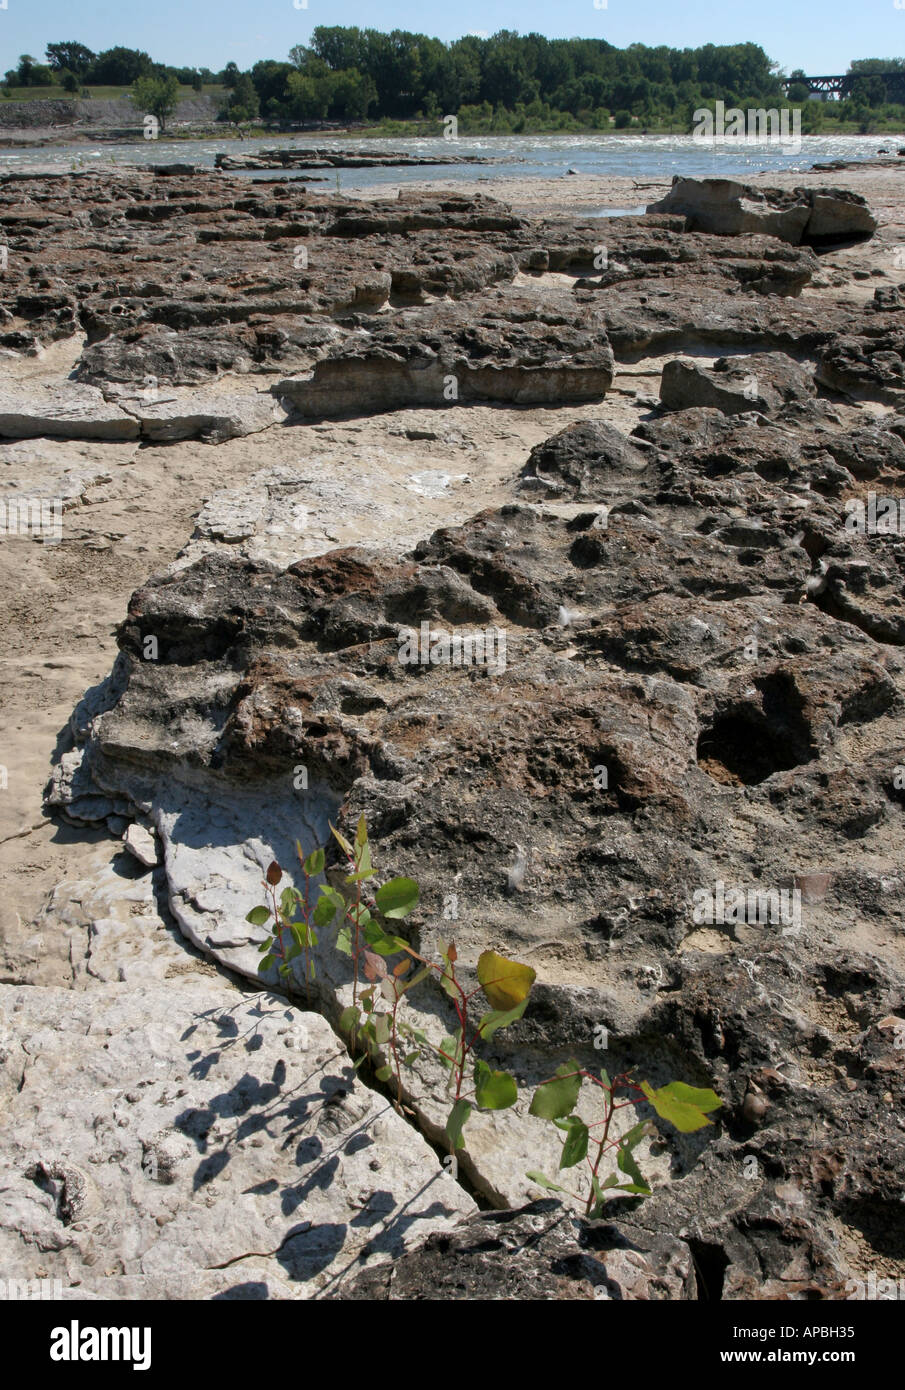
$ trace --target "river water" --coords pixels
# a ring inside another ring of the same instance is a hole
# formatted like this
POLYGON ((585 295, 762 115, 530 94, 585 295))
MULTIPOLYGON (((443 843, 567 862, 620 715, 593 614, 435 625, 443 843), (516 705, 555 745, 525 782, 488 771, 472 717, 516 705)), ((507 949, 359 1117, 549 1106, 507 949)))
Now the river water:
MULTIPOLYGON (((706 147, 689 136, 600 134, 596 135, 462 137, 456 141, 433 139, 329 139, 322 136, 270 137, 240 141, 234 139, 166 140, 125 143, 84 143, 0 152, 0 173, 81 169, 110 165, 124 168, 159 163, 182 162, 212 167, 217 153, 239 154, 278 147, 361 148, 375 152, 398 151, 441 158, 450 152, 491 157, 496 163, 487 166, 451 165, 405 168, 342 169, 338 171, 340 187, 345 190, 385 185, 397 186, 434 179, 472 181, 481 177, 553 178, 566 175, 570 167, 582 175, 613 175, 658 181, 676 174, 697 177, 717 176, 741 178, 762 171, 802 171, 830 159, 869 160, 884 147, 895 154, 902 136, 802 136, 797 147, 764 142, 749 145, 735 142, 706 147)), ((324 174, 325 182, 312 184, 312 191, 336 192, 336 171, 313 171, 324 174)), ((247 178, 272 177, 272 173, 247 172, 247 178)))

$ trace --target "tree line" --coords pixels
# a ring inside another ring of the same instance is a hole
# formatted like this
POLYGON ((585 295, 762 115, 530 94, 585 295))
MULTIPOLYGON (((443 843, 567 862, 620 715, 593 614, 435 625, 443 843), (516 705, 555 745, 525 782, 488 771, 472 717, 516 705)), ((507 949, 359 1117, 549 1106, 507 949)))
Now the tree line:
MULTIPOLYGON (((709 45, 680 49, 635 43, 622 50, 601 39, 555 39, 503 30, 487 38, 471 35, 449 43, 417 33, 319 25, 308 44, 293 47, 286 62, 265 58, 243 73, 233 61, 219 71, 158 64, 144 51, 115 46, 98 54, 78 42, 48 44, 43 65, 27 54, 6 75, 6 86, 37 87, 59 84, 72 93, 95 86, 136 86, 136 95, 164 121, 174 108, 180 85, 200 90, 215 83, 226 89, 220 117, 233 122, 264 120, 277 123, 359 122, 369 120, 435 120, 456 113, 465 129, 591 128, 626 127, 634 121, 653 126, 665 123, 691 128, 692 112, 721 98, 729 107, 770 106, 783 102, 782 73, 758 44, 709 45)), ((887 92, 877 69, 905 67, 905 59, 864 59, 850 65, 860 75, 850 101, 833 104, 833 114, 845 119, 884 106, 887 92)), ((822 102, 808 101, 806 88, 791 88, 790 99, 806 102, 812 127, 822 124, 822 102)))

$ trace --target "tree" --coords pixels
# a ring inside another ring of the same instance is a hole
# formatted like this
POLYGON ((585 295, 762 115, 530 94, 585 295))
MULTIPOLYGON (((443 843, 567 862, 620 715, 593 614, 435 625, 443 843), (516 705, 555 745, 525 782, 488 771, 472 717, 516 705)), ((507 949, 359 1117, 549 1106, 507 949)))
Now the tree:
POLYGON ((174 76, 142 76, 135 80, 132 87, 131 98, 135 106, 144 113, 153 115, 158 119, 161 129, 165 129, 168 120, 178 104, 179 84, 174 76))
POLYGON ((255 119, 259 114, 259 99, 250 75, 246 73, 239 73, 231 90, 227 101, 221 111, 221 118, 237 124, 255 119))
POLYGON ((80 81, 78 76, 73 71, 63 71, 60 76, 60 80, 64 90, 68 93, 73 94, 77 94, 80 89, 80 81))
POLYGON ((105 85, 130 86, 140 77, 153 75, 155 66, 154 62, 146 52, 120 47, 114 47, 99 54, 88 70, 87 79, 92 85, 105 85))
POLYGON ((96 54, 84 45, 74 41, 46 45, 45 51, 48 64, 55 73, 71 72, 78 78, 82 78, 96 59, 96 54))
POLYGON ((237 82, 240 76, 240 71, 237 64, 233 61, 229 61, 226 65, 222 72, 221 77, 222 85, 231 90, 234 89, 237 82))

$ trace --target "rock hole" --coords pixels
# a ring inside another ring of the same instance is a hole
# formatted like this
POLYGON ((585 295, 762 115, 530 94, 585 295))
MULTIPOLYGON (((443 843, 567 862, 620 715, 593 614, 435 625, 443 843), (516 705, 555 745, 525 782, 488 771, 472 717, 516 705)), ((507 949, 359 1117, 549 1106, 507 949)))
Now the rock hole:
POLYGON ((760 706, 754 700, 735 704, 716 714, 710 726, 700 733, 697 748, 697 762, 716 781, 730 785, 758 785, 776 772, 792 769, 810 761, 815 752, 809 726, 801 711, 802 700, 790 676, 775 673, 757 682, 761 697, 760 706))
POLYGON ((721 1301, 725 1274, 729 1262, 728 1257, 721 1246, 694 1239, 688 1239, 687 1243, 691 1251, 694 1264, 698 1296, 699 1301, 721 1301))

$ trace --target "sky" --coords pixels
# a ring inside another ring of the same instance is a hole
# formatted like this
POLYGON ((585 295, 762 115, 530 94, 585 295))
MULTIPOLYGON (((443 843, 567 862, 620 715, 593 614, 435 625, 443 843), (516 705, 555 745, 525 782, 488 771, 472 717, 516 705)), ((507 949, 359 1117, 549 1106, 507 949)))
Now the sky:
POLYGON ((431 6, 411 0, 383 0, 378 4, 355 0, 124 0, 0 0, 0 74, 27 52, 42 61, 46 43, 77 40, 96 51, 119 45, 147 50, 156 61, 218 70, 232 59, 244 70, 262 57, 285 59, 292 45, 306 43, 316 25, 354 25, 382 30, 406 29, 449 40, 474 32, 490 35, 503 28, 550 37, 600 37, 621 48, 633 42, 680 47, 755 41, 787 72, 799 67, 811 75, 845 72, 852 58, 905 56, 905 0, 849 0, 765 0, 718 4, 711 0, 560 0, 554 7, 544 0, 453 0, 431 6))

